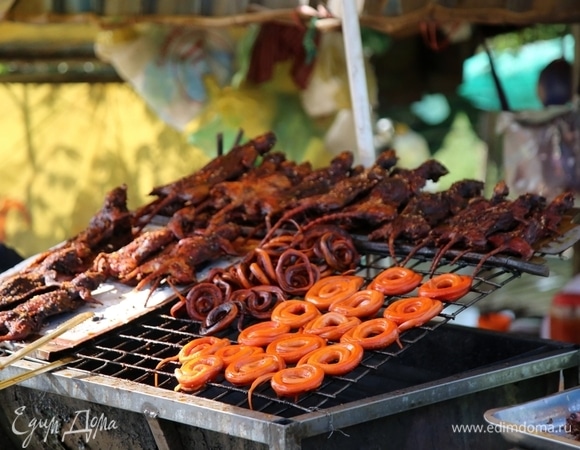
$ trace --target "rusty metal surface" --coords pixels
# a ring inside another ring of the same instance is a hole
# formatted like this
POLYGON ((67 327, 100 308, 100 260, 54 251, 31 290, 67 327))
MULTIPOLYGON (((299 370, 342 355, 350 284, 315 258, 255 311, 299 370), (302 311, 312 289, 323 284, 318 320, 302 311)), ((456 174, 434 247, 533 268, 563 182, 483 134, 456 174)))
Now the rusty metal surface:
POLYGON ((580 441, 575 439, 566 425, 566 420, 571 414, 580 412, 580 388, 576 387, 528 402, 511 406, 494 408, 485 412, 484 416, 486 421, 497 428, 508 441, 532 449, 550 450, 565 449, 580 449, 580 441))

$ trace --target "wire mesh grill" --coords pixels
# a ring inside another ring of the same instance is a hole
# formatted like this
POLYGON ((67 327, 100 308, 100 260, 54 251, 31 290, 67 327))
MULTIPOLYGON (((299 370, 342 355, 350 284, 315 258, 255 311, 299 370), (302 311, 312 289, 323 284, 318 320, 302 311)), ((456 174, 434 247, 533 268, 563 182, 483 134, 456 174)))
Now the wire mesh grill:
MULTIPOLYGON (((327 376, 322 386, 318 389, 294 399, 278 398, 267 382, 253 392, 253 409, 284 418, 289 418, 302 414, 325 409, 391 391, 398 388, 396 380, 407 377, 397 365, 397 361, 404 352, 413 347, 427 335, 457 317, 460 313, 520 276, 521 272, 515 268, 486 266, 476 274, 470 292, 456 302, 448 303, 440 314, 427 324, 401 333, 400 339, 402 346, 395 344, 381 350, 367 351, 360 365, 345 376, 327 376)), ((173 373, 180 363, 171 361, 157 368, 161 361, 176 355, 183 346, 199 336, 200 322, 171 316, 167 306, 137 321, 88 345, 77 350, 78 360, 70 366, 79 370, 131 381, 171 391, 178 385, 173 373)), ((235 386, 224 379, 208 383, 205 388, 191 395, 206 398, 248 409, 248 388, 235 386)), ((390 256, 375 253, 363 255, 356 274, 362 276, 368 281, 386 268, 393 266, 395 262, 390 256)), ((473 270, 473 264, 462 260, 452 263, 444 259, 434 274, 455 272, 470 274, 473 270)), ((417 255, 406 266, 428 277, 431 272, 431 256, 417 255)), ((216 334, 236 342, 238 331, 232 328, 216 334)), ((414 296, 413 292, 402 296, 386 297, 385 306, 398 299, 414 296)), ((421 378, 415 371, 412 376, 421 378)))

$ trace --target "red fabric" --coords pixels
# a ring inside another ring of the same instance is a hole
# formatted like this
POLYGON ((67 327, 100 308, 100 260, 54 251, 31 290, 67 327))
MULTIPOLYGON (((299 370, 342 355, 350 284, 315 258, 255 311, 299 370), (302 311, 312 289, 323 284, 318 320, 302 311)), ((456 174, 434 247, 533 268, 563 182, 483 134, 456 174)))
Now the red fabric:
POLYGON ((580 294, 576 293, 572 293, 560 292, 555 295, 553 299, 553 306, 573 306, 577 307, 580 306, 580 294))
MULTIPOLYGON (((262 83, 271 79, 273 75, 275 64, 292 59, 291 73, 292 79, 300 89, 304 89, 307 85, 314 66, 314 59, 310 63, 306 62, 307 55, 303 43, 307 30, 304 26, 273 23, 264 23, 261 27, 253 47, 247 76, 247 80, 254 83, 262 83)), ((316 31, 314 39, 317 46, 319 41, 319 34, 316 31)))

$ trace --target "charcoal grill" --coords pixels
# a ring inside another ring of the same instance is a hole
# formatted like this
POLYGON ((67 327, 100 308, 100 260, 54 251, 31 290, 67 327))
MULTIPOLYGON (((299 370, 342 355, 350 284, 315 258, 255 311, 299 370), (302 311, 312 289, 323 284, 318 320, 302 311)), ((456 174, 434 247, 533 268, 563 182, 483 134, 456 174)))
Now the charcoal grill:
MULTIPOLYGON (((144 415, 157 448, 169 448, 168 434, 160 424, 168 422, 179 425, 171 432, 183 435, 191 433, 190 428, 229 437, 232 448, 239 448, 241 441, 272 448, 307 448, 331 444, 340 448, 381 448, 384 440, 399 441, 399 447, 416 446, 419 438, 407 435, 417 421, 437 420, 439 430, 425 429, 422 433, 451 437, 451 419, 459 423, 483 423, 483 412, 508 395, 511 400, 523 401, 555 391, 563 374, 567 385, 578 384, 579 351, 574 345, 507 335, 452 325, 457 315, 526 272, 543 273, 542 263, 508 264, 503 260, 494 265, 492 260, 475 278, 471 291, 459 301, 445 308, 442 313, 427 325, 405 332, 401 335, 402 349, 395 344, 381 351, 367 352, 361 365, 347 376, 329 377, 317 391, 300 396, 296 401, 278 398, 267 384, 257 389, 253 397, 254 411, 248 408, 247 389, 233 386, 226 381, 213 382, 196 395, 175 392, 174 363, 155 369, 162 359, 176 355, 184 344, 199 336, 199 323, 172 317, 169 313, 169 305, 91 343, 75 350, 76 361, 63 370, 26 381, 21 386, 144 415), (469 413, 476 404, 477 413, 469 413)), ((369 279, 394 262, 375 248, 363 257, 357 273, 369 279)), ((435 273, 451 272, 469 273, 474 262, 467 258, 451 264, 447 259, 435 273)), ((408 266, 425 275, 430 272, 431 254, 418 254, 408 266)), ((6 369, 8 377, 30 367, 31 362, 25 361, 6 369)), ((498 444, 493 435, 470 437, 457 435, 455 439, 476 439, 481 442, 498 444)), ((232 329, 219 335, 236 341, 237 331, 232 329)))

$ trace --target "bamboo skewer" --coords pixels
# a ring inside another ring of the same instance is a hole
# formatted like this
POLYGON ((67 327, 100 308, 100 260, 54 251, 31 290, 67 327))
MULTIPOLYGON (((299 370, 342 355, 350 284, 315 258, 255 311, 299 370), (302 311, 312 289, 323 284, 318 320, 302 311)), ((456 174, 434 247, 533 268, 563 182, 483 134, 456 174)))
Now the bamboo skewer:
POLYGON ((94 316, 94 313, 90 311, 77 315, 65 322, 52 332, 23 347, 23 348, 7 357, 0 362, 0 370, 17 361, 23 358, 50 341, 83 322, 94 316))
POLYGON ((23 373, 7 379, 0 382, 0 391, 15 384, 17 384, 28 379, 61 366, 77 359, 71 356, 70 356, 55 361, 51 363, 44 365, 32 370, 23 373))

